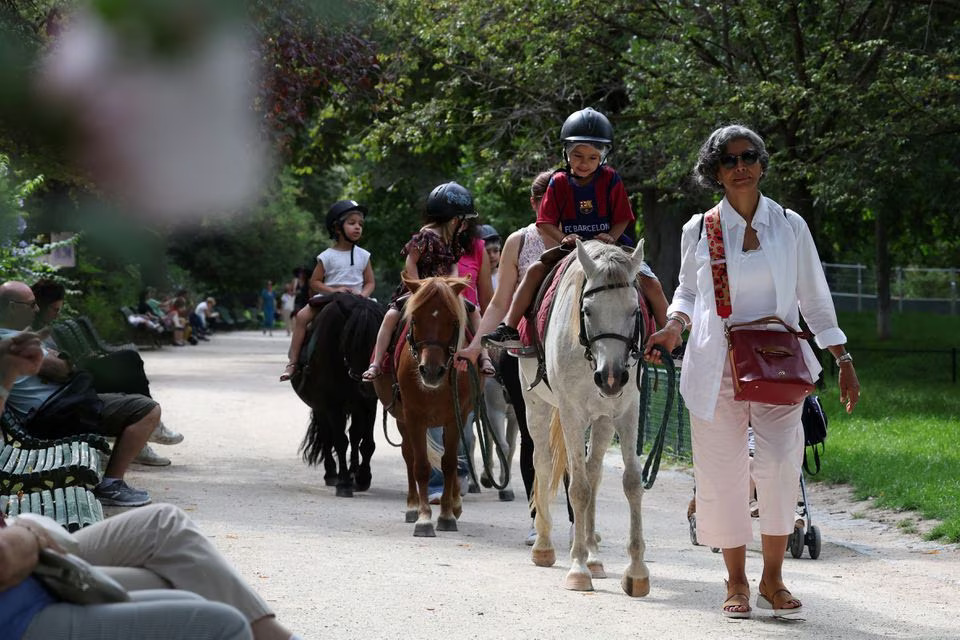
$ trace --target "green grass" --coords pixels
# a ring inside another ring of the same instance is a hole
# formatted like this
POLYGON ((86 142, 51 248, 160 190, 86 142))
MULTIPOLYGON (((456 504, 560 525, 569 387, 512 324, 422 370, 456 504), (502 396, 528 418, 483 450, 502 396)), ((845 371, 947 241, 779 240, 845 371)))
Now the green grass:
POLYGON ((878 506, 916 511, 926 518, 935 518, 943 522, 926 536, 960 543, 960 384, 951 383, 949 354, 918 353, 897 355, 870 351, 876 349, 931 350, 960 346, 960 321, 957 317, 911 314, 894 316, 894 339, 882 343, 875 338, 875 320, 873 314, 849 314, 840 315, 840 324, 848 335, 850 351, 854 354, 862 387, 862 398, 854 413, 848 416, 841 408, 834 377, 821 396, 830 421, 823 470, 814 480, 851 484, 858 499, 873 498, 878 506))

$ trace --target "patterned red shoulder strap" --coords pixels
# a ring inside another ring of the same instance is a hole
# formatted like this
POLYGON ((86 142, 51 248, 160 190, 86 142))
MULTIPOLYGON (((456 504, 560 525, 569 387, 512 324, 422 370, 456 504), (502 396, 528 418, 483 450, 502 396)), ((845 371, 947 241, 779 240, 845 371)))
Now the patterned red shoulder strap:
POLYGON ((720 209, 719 205, 705 214, 705 224, 714 285, 714 291, 717 313, 722 319, 730 316, 732 312, 727 266, 725 256, 722 225, 720 218, 720 209))

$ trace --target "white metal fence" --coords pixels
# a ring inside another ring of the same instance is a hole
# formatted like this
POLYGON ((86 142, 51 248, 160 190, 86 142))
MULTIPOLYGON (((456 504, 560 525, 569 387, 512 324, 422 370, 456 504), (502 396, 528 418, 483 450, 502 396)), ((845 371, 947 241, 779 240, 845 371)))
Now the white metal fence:
MULTIPOLYGON (((958 288, 958 268, 942 269, 906 267, 893 268, 891 276, 891 298, 894 311, 918 311, 954 315, 960 313, 960 292, 958 288)), ((846 311, 870 311, 876 309, 877 292, 875 270, 867 265, 822 263, 837 308, 846 311)))

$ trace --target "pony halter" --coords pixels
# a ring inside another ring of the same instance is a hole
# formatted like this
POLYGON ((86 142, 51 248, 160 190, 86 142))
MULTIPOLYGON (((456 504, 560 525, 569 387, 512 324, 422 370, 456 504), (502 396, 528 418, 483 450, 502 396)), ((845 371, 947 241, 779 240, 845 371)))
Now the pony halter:
POLYGON ((414 335, 414 320, 411 316, 405 338, 409 346, 414 359, 419 362, 420 358, 420 350, 425 346, 435 346, 447 350, 448 356, 445 366, 447 369, 452 371, 453 358, 457 351, 459 336, 459 322, 455 321, 453 325, 453 331, 451 336, 451 340, 447 343, 433 340, 428 340, 416 341, 414 335))
POLYGON ((579 341, 584 348, 584 356, 590 363, 592 368, 596 370, 596 363, 590 347, 594 342, 604 339, 615 339, 626 343, 631 361, 626 364, 628 368, 634 366, 642 358, 639 343, 641 335, 641 312, 639 304, 640 294, 635 284, 630 282, 608 284, 583 291, 580 296, 579 305, 580 322, 579 341), (583 306, 584 298, 609 290, 621 289, 622 288, 631 288, 638 292, 638 304, 634 314, 634 328, 632 336, 628 337, 618 333, 603 333, 592 336, 586 335, 586 326, 583 306))

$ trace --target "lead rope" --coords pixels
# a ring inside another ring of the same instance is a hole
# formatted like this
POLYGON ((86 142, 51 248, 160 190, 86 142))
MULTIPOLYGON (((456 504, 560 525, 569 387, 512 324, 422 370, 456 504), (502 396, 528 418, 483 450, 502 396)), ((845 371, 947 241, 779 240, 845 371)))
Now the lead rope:
POLYGON ((398 385, 395 381, 392 387, 392 396, 391 403, 383 408, 382 417, 382 425, 385 438, 389 445, 398 448, 402 446, 402 442, 395 443, 391 439, 388 432, 387 423, 387 416, 390 411, 395 405, 399 395, 399 389, 398 385))
MULTIPOLYGON (((471 428, 475 428, 483 462, 483 468, 491 482, 492 486, 498 490, 503 490, 509 486, 510 478, 510 471, 503 448, 497 440, 493 438, 494 449, 500 463, 500 468, 505 471, 503 484, 497 483, 489 463, 489 444, 488 437, 492 432, 486 410, 483 391, 478 371, 474 363, 468 360, 467 367, 471 385, 471 396, 474 407, 474 419, 471 428)), ((466 455, 469 473, 474 482, 478 482, 475 466, 467 448, 463 421, 460 409, 459 394, 459 386, 456 382, 456 369, 452 367, 450 375, 450 382, 452 390, 454 408, 460 440, 466 455)))
MULTIPOLYGON (((676 384, 675 367, 672 356, 662 345, 653 346, 661 353, 661 359, 667 374, 667 388, 663 414, 659 428, 644 465, 642 473, 642 479, 645 489, 651 489, 656 480, 665 443, 667 426, 675 396, 676 384)), ((637 445, 637 457, 642 456, 643 440, 646 410, 649 403, 648 367, 644 362, 643 369, 643 382, 640 389, 641 393, 637 445)), ((655 375, 659 383, 659 374, 655 369, 655 375)))

